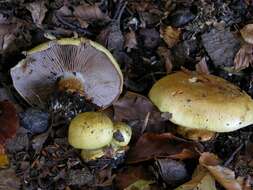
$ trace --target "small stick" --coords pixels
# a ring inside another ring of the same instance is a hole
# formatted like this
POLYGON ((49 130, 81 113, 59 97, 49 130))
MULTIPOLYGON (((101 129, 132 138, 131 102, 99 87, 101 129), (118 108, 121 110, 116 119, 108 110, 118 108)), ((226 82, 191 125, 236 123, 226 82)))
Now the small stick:
POLYGON ((237 153, 241 150, 244 145, 245 144, 241 144, 231 155, 228 160, 224 163, 224 166, 228 166, 230 163, 234 158, 237 153))

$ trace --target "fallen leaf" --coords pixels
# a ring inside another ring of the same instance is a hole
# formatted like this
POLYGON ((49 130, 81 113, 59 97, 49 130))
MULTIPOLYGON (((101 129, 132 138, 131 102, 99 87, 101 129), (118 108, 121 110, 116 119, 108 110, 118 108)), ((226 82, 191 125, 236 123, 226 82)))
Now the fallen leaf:
POLYGON ((151 190, 150 185, 154 183, 154 181, 148 180, 150 181, 146 180, 139 180, 135 182, 128 187, 123 190, 151 190))
POLYGON ((195 68, 198 73, 209 74, 210 74, 206 61, 206 58, 204 57, 202 58, 201 59, 195 66, 195 68))
POLYGON ((11 190, 19 190, 20 188, 20 180, 16 175, 14 170, 12 169, 2 169, 4 170, 0 170, 0 189, 11 190))
POLYGON ((96 21, 110 21, 110 20, 109 16, 105 13, 103 13, 97 4, 91 5, 85 4, 81 4, 83 5, 76 6, 73 13, 75 17, 79 20, 81 20, 85 21, 89 23, 96 21))
POLYGON ((36 26, 41 27, 43 21, 45 17, 47 10, 46 6, 45 5, 45 1, 35 1, 37 2, 28 3, 26 7, 31 13, 33 21, 36 25, 36 26))
POLYGON ((171 52, 168 48, 160 46, 159 48, 158 46, 157 52, 163 62, 164 62, 166 71, 167 74, 172 72, 173 67, 172 60, 172 56, 171 52))
POLYGON ((19 125, 19 121, 15 107, 15 105, 9 101, 1 101, 0 104, 0 109, 2 112, 0 118, 0 124, 1 122, 0 131, 0 144, 3 145, 4 145, 7 139, 15 137, 17 129, 18 129, 19 125))
POLYGON ((16 51, 21 47, 26 47, 31 44, 27 42, 31 39, 31 35, 25 30, 24 29, 26 24, 25 23, 22 19, 22 21, 14 17, 8 18, 0 14, 0 54, 8 53, 16 51), (27 43, 23 43, 24 41, 27 43))
POLYGON ((172 186, 176 186, 180 184, 186 180, 188 176, 188 174, 184 163, 180 161, 169 159, 157 159, 155 162, 154 167, 154 171, 158 173, 166 184, 172 186))
POLYGON ((253 63, 253 45, 249 44, 244 44, 239 50, 236 55, 234 61, 234 69, 235 71, 239 71, 244 69, 248 67, 253 63))
POLYGON ((7 155, 5 154, 0 154, 0 168, 7 168, 8 167, 10 162, 9 163, 9 159, 7 155))
POLYGON ((212 175, 203 167, 199 165, 198 165, 194 172, 191 180, 183 184, 175 189, 176 190, 212 190, 216 190, 215 181, 212 175))
POLYGON ((181 29, 179 28, 174 28, 170 26, 168 26, 166 27, 161 29, 161 35, 164 40, 168 46, 170 48, 171 48, 175 45, 180 41, 181 29))
POLYGON ((142 179, 143 180, 149 180, 151 179, 151 175, 144 166, 129 166, 124 170, 119 172, 116 176, 115 180, 115 184, 118 189, 124 189, 126 188, 138 180, 142 179))
POLYGON ((171 117, 168 114, 168 118, 163 118, 161 114, 157 109, 150 101, 148 98, 139 94, 128 91, 124 96, 114 103, 113 102, 114 114, 114 120, 117 121, 127 122, 130 126, 132 126, 134 136, 137 137, 145 131, 152 132, 163 132, 165 129, 166 121, 171 117))
POLYGON ((248 24, 244 26, 240 31, 241 34, 245 42, 250 43, 248 44, 253 44, 253 24, 248 24))
POLYGON ((130 50, 137 47, 137 41, 135 32, 132 30, 129 31, 129 32, 125 34, 124 48, 126 48, 128 53, 129 52, 132 51, 130 50))
POLYGON ((218 157, 214 154, 206 152, 202 153, 199 159, 199 163, 208 170, 211 174, 225 189, 230 190, 242 190, 242 188, 241 186, 235 178, 235 173, 231 170, 227 168, 220 165, 220 161, 218 157))
POLYGON ((185 159, 194 158, 198 157, 198 152, 197 154, 196 149, 201 149, 201 146, 196 143, 188 141, 185 140, 177 137, 170 133, 154 134, 156 133, 144 133, 138 140, 135 145, 132 146, 129 151, 127 157, 127 163, 131 164, 133 163, 137 163, 149 160, 156 158, 170 158, 183 160, 185 159))

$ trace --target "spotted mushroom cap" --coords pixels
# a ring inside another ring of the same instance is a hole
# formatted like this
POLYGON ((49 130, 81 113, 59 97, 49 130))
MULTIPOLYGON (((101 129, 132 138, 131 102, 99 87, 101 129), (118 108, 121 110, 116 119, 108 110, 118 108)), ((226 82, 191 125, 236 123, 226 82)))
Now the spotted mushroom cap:
POLYGON ((53 92, 55 85, 57 79, 62 76, 75 76, 82 83, 85 96, 98 106, 103 108, 108 106, 121 94, 123 83, 123 79, 121 71, 117 63, 109 51, 99 44, 90 40, 83 38, 62 38, 64 39, 54 40, 41 44, 27 52, 26 58, 20 61, 16 66, 11 69, 11 75, 13 82, 15 88, 24 99, 29 103, 33 105, 43 105, 48 98, 49 94, 53 92))
POLYGON ((194 72, 186 72, 181 71, 168 75, 156 82, 149 92, 149 96, 152 102, 163 112, 168 112, 172 114, 171 121, 176 124, 184 127, 209 130, 216 132, 226 132, 233 131, 251 124, 253 123, 253 101, 250 96, 236 86, 221 78, 213 75, 198 74, 194 72))
POLYGON ((69 144, 73 146, 74 148, 81 149, 92 150, 101 148, 107 145, 112 141, 113 135, 113 124, 109 117, 107 117, 104 113, 100 112, 85 112, 77 115, 71 122, 69 126, 68 134, 68 138, 69 144))

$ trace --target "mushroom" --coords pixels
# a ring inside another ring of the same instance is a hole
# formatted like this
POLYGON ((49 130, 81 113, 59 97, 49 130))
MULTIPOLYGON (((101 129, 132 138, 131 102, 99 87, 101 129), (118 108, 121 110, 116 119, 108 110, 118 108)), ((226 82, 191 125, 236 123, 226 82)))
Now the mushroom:
POLYGON ((76 92, 84 97, 100 108, 107 108, 112 102, 118 98, 122 90, 123 83, 123 79, 121 71, 117 63, 109 51, 99 44, 90 40, 83 38, 62 38, 64 39, 54 40, 41 44, 27 52, 25 58, 19 62, 16 66, 11 69, 11 75, 13 82, 15 88, 26 101, 32 105, 43 105, 48 99, 50 94, 55 91, 55 85, 57 81, 59 91, 76 92))
POLYGON ((159 108, 161 112, 168 112, 172 114, 170 121, 186 129, 195 129, 206 130, 214 132, 228 132, 236 130, 249 125, 253 123, 253 102, 250 96, 248 95, 238 87, 219 77, 205 74, 199 74, 195 72, 178 71, 178 72, 168 75, 156 82, 149 92, 149 97, 154 104, 159 108))
POLYGON ((118 153, 124 153, 129 142, 131 138, 132 132, 130 127, 123 123, 115 123, 115 126, 110 118, 105 114, 101 112, 86 112, 78 114, 74 119, 72 119, 69 126, 68 137, 69 144, 75 148, 82 150, 81 155, 84 161, 88 161, 95 160, 104 156, 105 156, 110 148, 112 153, 111 156, 112 158, 116 157, 118 153))

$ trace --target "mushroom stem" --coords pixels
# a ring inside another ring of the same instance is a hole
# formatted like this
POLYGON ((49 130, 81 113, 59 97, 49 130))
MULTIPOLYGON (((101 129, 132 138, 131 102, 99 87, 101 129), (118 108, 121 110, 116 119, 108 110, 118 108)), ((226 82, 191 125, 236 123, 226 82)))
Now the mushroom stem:
POLYGON ((72 73, 65 73, 61 76, 60 76, 58 81, 57 83, 57 87, 59 91, 76 92, 77 92, 81 95, 84 95, 84 89, 83 84, 82 80, 83 82, 82 76, 75 72, 72 73))

